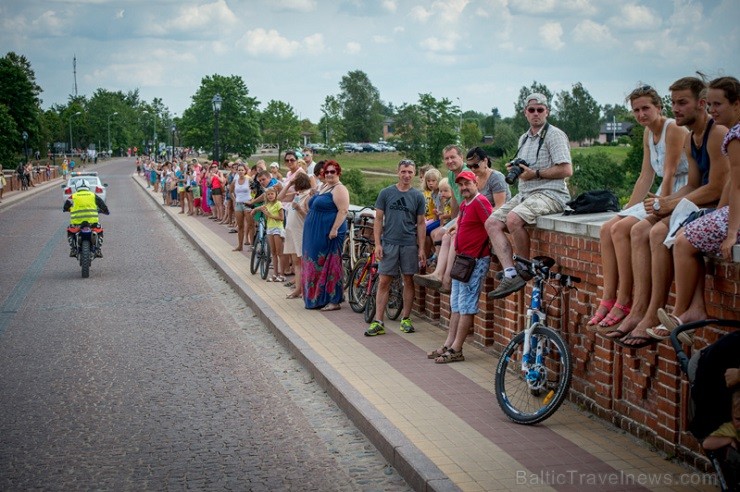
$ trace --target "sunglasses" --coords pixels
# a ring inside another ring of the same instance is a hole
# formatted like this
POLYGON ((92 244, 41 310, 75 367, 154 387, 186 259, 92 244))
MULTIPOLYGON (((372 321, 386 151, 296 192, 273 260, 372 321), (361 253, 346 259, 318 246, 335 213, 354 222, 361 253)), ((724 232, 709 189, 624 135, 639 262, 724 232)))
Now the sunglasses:
POLYGON ((333 170, 326 170, 322 173, 325 175, 333 175, 337 174, 337 171, 332 169, 333 170))
POLYGON ((405 160, 401 160, 399 164, 402 165, 414 165, 415 167, 415 163, 413 160, 403 159, 405 160))
POLYGON ((653 88, 649 85, 644 85, 634 90, 630 93, 630 98, 639 97, 647 94, 654 93, 656 92, 654 88, 653 88))
POLYGON ((469 163, 467 164, 468 168, 473 169, 478 169, 480 165, 479 163, 469 163))
POLYGON ((284 162, 296 162, 296 159, 285 159, 284 162))
POLYGON ((545 111, 545 108, 540 107, 536 108, 532 107, 530 107, 526 110, 530 113, 534 113, 536 112, 541 114, 542 113, 545 111))

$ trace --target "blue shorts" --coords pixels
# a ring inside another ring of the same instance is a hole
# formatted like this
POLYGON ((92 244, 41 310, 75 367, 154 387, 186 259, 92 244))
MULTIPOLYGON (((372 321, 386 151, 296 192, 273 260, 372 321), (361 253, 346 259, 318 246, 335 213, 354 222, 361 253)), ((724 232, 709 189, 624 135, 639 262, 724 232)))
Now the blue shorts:
POLYGON ((466 315, 477 314, 479 310, 478 304, 483 282, 489 269, 490 263, 490 256, 488 257, 480 258, 476 260, 476 265, 470 280, 466 283, 453 279, 451 289, 450 300, 451 312, 466 315))
POLYGON ((412 275, 418 272, 419 264, 417 244, 404 246, 383 243, 383 258, 379 261, 378 270, 379 274, 397 276, 400 268, 401 273, 407 275, 412 275))
POLYGON ((433 230, 434 230, 439 227, 440 227, 440 220, 437 219, 428 223, 426 226, 426 235, 429 236, 433 230))

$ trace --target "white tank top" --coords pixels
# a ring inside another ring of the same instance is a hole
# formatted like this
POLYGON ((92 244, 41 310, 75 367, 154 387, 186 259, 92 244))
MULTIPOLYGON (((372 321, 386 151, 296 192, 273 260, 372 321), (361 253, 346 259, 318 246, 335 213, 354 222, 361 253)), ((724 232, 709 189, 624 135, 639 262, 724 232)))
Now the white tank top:
MULTIPOLYGON (((676 123, 674 119, 667 119, 663 126, 660 138, 657 144, 654 144, 653 133, 649 131, 648 139, 650 155, 650 163, 657 176, 664 177, 664 163, 666 150, 665 139, 668 126, 676 123)), ((686 184, 688 179, 688 161, 685 152, 681 151, 681 155, 674 177, 674 183, 672 193, 674 193, 686 184)))
POLYGON ((244 203, 251 200, 251 189, 250 182, 249 178, 245 176, 243 185, 239 183, 239 177, 234 179, 234 186, 235 202, 240 203, 244 203))

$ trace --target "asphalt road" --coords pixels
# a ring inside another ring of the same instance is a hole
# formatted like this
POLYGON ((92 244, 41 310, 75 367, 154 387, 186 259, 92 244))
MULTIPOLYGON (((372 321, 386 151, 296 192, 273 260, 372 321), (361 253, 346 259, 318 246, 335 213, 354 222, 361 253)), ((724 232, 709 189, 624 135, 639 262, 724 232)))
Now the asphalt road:
POLYGON ((84 489, 144 490, 178 489, 237 490, 408 490, 407 485, 235 294, 131 178, 133 161, 116 160, 97 166, 104 181, 110 184, 107 201, 112 213, 103 219, 105 230, 104 259, 93 262, 89 279, 82 279, 77 261, 68 257, 61 189, 53 188, 0 212, 0 257, 3 266, 0 291, 0 490, 61 490, 84 489))

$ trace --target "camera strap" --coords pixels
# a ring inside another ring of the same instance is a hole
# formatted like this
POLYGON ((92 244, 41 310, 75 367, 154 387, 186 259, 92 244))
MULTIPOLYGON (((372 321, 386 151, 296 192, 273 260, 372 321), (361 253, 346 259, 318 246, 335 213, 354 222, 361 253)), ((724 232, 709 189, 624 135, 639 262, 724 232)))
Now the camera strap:
MULTIPOLYGON (((539 154, 542 146, 543 146, 547 132, 548 132, 550 125, 548 121, 543 128, 540 134, 540 139, 536 153, 535 164, 538 160, 539 154)), ((518 149, 514 157, 518 157, 519 153, 526 143, 530 136, 529 131, 526 132, 524 140, 521 145, 518 149)))

